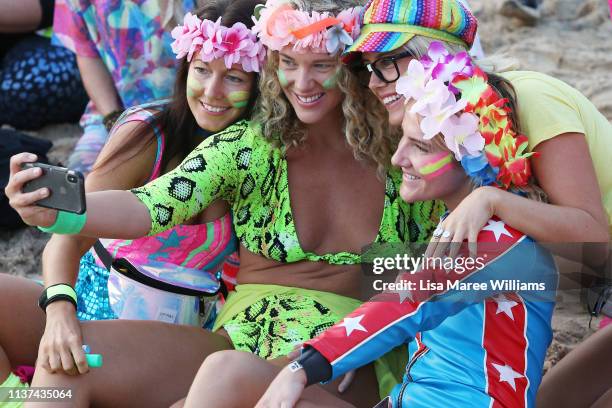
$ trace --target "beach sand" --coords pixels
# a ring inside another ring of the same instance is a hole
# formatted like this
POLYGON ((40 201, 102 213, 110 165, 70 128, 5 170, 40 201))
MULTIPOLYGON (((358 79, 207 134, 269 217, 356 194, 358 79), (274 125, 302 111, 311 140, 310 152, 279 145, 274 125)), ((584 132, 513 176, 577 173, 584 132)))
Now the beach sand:
MULTIPOLYGON (((608 119, 612 119, 612 29, 608 8, 605 0, 544 0, 542 21, 535 27, 524 26, 496 14, 494 0, 470 0, 471 4, 480 21, 480 33, 485 52, 489 54, 503 52, 519 61, 522 69, 534 70, 549 74, 567 82, 585 94, 608 119)), ((558 303, 553 319, 554 339, 548 353, 545 369, 549 368, 570 351, 573 347, 592 333, 598 322, 594 319, 591 330, 589 326, 589 317, 580 303, 576 293, 563 292, 558 299, 558 303)), ((43 248, 48 236, 31 227, 13 232, 0 231, 0 271, 21 276, 40 277, 40 261, 43 248)), ((49 158, 54 162, 65 162, 70 151, 81 132, 77 125, 68 124, 49 126, 34 134, 52 140, 54 145, 49 158)))

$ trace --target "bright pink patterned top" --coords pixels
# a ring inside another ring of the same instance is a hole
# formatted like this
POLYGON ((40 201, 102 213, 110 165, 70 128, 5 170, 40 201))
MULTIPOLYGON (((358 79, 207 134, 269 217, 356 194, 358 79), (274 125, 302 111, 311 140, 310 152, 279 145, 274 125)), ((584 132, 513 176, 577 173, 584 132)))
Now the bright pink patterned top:
MULTIPOLYGON (((156 261, 170 263, 186 267, 204 270, 214 273, 224 272, 224 278, 231 283, 237 271, 236 258, 237 240, 232 228, 231 214, 229 213, 219 219, 205 224, 179 225, 171 229, 150 237, 146 237, 133 240, 102 240, 105 247, 116 258, 126 257, 139 264, 145 264, 149 261, 156 261), (232 255, 228 265, 224 269, 224 263, 232 255)), ((165 145, 165 137, 154 115, 162 109, 166 102, 161 101, 135 107, 125 112, 116 125, 115 129, 123 124, 136 121, 148 123, 154 131, 158 142, 158 148, 153 171, 149 181, 158 177, 161 172, 161 161, 165 145)), ((103 266, 98 257, 94 255, 98 265, 103 266)))

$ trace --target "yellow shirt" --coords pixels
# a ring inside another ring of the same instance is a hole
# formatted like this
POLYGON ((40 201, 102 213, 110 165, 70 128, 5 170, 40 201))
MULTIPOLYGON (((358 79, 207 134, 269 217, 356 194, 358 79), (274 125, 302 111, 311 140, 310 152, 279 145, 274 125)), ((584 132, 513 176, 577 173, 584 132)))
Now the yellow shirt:
POLYGON ((567 84, 550 76, 536 72, 524 71, 503 72, 502 76, 511 82, 516 91, 518 107, 518 114, 522 130, 529 139, 530 148, 534 149, 540 143, 563 133, 581 133, 585 135, 603 199, 603 204, 608 216, 611 235, 612 233, 612 125, 585 96, 567 84))

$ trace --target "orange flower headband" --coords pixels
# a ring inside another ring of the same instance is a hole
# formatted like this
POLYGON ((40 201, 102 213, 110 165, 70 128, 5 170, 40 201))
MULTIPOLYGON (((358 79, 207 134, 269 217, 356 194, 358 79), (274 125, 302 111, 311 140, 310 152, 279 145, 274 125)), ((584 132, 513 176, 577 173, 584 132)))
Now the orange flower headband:
POLYGON ((326 12, 321 13, 314 11, 310 14, 301 10, 297 10, 289 3, 284 0, 268 0, 265 6, 257 9, 259 16, 254 18, 255 24, 253 30, 258 36, 263 44, 270 49, 278 51, 289 44, 293 44, 293 49, 302 52, 326 52, 330 54, 335 54, 343 51, 348 46, 352 45, 359 33, 358 17, 362 7, 357 7, 345 10, 340 13, 335 17, 326 12))

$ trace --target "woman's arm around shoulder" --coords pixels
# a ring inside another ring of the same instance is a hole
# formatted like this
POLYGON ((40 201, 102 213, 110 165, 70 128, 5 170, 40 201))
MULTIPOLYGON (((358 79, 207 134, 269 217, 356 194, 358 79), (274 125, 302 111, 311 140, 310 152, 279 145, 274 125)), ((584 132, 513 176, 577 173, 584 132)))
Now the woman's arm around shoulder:
POLYGON ((592 242, 605 243, 610 240, 608 218, 602 203, 602 198, 584 134, 567 133, 545 141, 539 144, 536 149, 541 155, 533 161, 533 171, 539 185, 547 195, 549 203, 535 201, 494 187, 481 187, 472 192, 441 224, 443 230, 452 232, 452 236, 439 241, 460 242, 467 238, 471 242, 475 242, 479 231, 483 228, 492 216, 496 215, 506 223, 541 242, 592 242))

